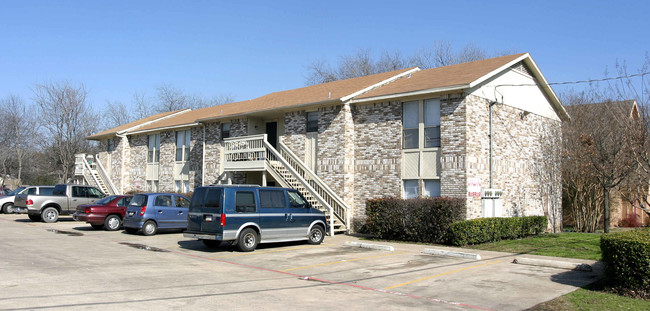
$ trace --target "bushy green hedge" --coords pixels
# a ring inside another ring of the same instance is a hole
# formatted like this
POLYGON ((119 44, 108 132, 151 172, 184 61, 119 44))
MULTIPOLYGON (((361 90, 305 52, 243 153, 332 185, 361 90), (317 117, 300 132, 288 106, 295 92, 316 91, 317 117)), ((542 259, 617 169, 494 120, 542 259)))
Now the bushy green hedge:
POLYGON ((387 198, 371 199, 366 201, 366 223, 362 231, 380 238, 386 239, 435 243, 441 243, 445 241, 449 226, 454 222, 464 219, 466 210, 465 201, 460 199, 444 197, 411 199, 405 200, 392 197, 387 198))
POLYGON ((605 264, 605 272, 606 280, 610 285, 626 289, 648 292, 650 292, 650 228, 646 228, 631 231, 602 234, 600 244, 602 255, 602 259, 605 264))
POLYGON ((477 244, 491 242, 506 239, 515 239, 539 234, 545 231, 547 227, 547 217, 543 216, 530 216, 528 217, 496 218, 483 218, 461 221, 453 223, 449 229, 448 243, 452 245, 461 246, 469 244, 477 244))

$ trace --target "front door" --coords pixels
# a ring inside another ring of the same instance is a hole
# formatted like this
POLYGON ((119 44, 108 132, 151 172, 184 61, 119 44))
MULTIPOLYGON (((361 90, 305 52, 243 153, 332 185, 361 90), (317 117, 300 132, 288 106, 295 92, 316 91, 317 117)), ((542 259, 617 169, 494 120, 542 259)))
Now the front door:
POLYGON ((272 145, 276 150, 277 148, 278 133, 277 130, 277 122, 267 122, 266 125, 266 132, 268 141, 270 145, 272 145))
POLYGON ((318 148, 317 144, 318 140, 318 132, 309 132, 306 134, 305 149, 305 165, 316 174, 318 148))

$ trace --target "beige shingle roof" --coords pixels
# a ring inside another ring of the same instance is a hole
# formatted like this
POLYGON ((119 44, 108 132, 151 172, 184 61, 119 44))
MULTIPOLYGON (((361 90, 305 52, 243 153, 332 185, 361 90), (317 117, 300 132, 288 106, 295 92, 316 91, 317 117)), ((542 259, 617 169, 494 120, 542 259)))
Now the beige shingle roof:
POLYGON ((180 127, 184 125, 191 125, 199 121, 204 121, 239 115, 259 111, 263 111, 328 101, 339 101, 343 98, 365 88, 370 87, 376 84, 413 69, 414 68, 410 68, 361 77, 336 81, 289 90, 271 93, 251 100, 225 104, 201 109, 195 110, 149 124, 138 128, 137 132, 173 127, 180 127))
POLYGON ((354 98, 359 99, 419 91, 463 85, 467 85, 477 80, 495 70, 526 54, 522 53, 459 64, 423 70, 414 73, 408 77, 403 78, 382 87, 363 94, 354 98))
POLYGON ((113 136, 118 133, 147 123, 156 121, 158 119, 164 118, 171 115, 178 113, 188 109, 182 109, 184 110, 179 110, 168 112, 159 113, 142 119, 138 120, 107 130, 101 132, 87 137, 87 139, 91 140, 96 139, 107 136, 113 136))

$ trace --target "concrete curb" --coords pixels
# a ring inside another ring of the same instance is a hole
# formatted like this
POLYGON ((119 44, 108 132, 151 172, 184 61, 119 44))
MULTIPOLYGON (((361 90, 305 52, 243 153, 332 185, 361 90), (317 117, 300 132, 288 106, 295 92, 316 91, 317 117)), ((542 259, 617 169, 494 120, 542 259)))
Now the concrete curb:
POLYGON ((594 269, 590 265, 582 263, 576 263, 568 262, 553 260, 540 259, 526 258, 521 257, 513 259, 513 263, 518 264, 530 265, 539 266, 572 270, 590 272, 594 269))
POLYGON ((373 249, 390 251, 394 251, 394 247, 392 246, 383 245, 366 243, 356 242, 346 241, 344 245, 348 246, 373 249))
POLYGON ((478 254, 460 252, 454 251, 450 251, 435 249, 425 249, 421 252, 425 254, 438 255, 453 257, 456 257, 468 259, 481 260, 481 256, 478 254))

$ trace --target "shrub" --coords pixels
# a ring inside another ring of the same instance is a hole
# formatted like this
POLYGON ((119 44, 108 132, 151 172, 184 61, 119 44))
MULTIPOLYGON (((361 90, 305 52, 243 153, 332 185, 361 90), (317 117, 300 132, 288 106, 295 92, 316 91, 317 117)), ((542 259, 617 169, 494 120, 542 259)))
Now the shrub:
POLYGON ((452 224, 449 229, 448 243, 452 245, 461 246, 469 244, 477 244, 502 240, 505 239, 515 239, 539 234, 545 231, 547 227, 547 217, 543 216, 530 216, 528 217, 498 218, 483 218, 461 221, 452 224))
POLYGON ((630 213, 624 218, 620 220, 619 225, 621 227, 639 227, 640 225, 638 221, 637 216, 635 213, 630 213))
POLYGON ((449 226, 455 221, 462 220, 465 214, 465 205, 464 200, 445 197, 409 199, 405 200, 391 197, 372 199, 366 201, 366 223, 362 231, 380 238, 387 239, 434 243, 440 243, 445 241, 449 226))
POLYGON ((605 264, 605 278, 607 283, 617 288, 641 291, 648 293, 650 292, 650 228, 644 228, 630 231, 602 234, 600 244, 602 255, 602 259, 605 264))

